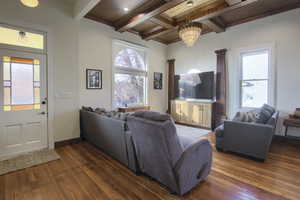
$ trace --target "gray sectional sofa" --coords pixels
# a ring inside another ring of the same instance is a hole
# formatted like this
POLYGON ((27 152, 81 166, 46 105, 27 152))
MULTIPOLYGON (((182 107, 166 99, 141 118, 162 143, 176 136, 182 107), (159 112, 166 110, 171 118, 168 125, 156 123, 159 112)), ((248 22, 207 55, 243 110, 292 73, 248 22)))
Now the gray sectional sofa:
POLYGON ((201 133, 196 137, 181 129, 177 129, 173 120, 170 115, 149 111, 139 111, 131 115, 114 112, 94 111, 90 108, 85 108, 80 110, 80 119, 81 137, 102 150, 137 174, 144 173, 160 182, 166 186, 174 193, 181 195, 186 193, 207 177, 211 170, 212 156, 211 146, 208 140, 201 138, 201 133), (142 119, 145 114, 148 119, 142 119), (143 116, 139 115, 143 112, 143 116))
POLYGON ((126 166, 133 171, 137 172, 136 160, 135 157, 134 148, 130 132, 126 129, 126 123, 124 118, 119 118, 112 116, 97 113, 90 110, 84 109, 80 109, 80 121, 81 137, 94 145, 102 150, 106 153, 126 166))

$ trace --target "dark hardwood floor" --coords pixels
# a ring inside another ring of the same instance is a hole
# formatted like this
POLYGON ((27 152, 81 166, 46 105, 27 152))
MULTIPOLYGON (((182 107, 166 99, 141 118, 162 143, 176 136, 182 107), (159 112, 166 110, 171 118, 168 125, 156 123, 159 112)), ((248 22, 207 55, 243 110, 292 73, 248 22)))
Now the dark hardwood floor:
MULTIPOLYGON (((57 151, 60 155, 62 159, 45 164, 8 174, 0 177, 0 200, 17 200, 21 199, 30 200, 95 200, 118 199, 139 200, 172 199, 203 200, 280 200, 286 199, 295 200, 300 200, 300 145, 296 142, 290 142, 279 140, 275 140, 272 145, 271 152, 267 161, 263 163, 230 154, 221 153, 214 151, 213 169, 206 181, 200 184, 193 190, 183 197, 171 196, 168 191, 153 180, 143 176, 136 176, 129 170, 94 147, 85 142, 79 143, 57 148, 57 151)), ((213 134, 206 136, 213 141, 213 134)))

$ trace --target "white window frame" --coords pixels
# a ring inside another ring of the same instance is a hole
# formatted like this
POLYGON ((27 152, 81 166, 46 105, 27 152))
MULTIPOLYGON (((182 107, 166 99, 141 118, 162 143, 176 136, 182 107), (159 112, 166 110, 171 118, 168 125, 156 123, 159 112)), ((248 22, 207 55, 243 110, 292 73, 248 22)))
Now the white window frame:
POLYGON ((43 49, 37 49, 29 47, 19 46, 12 45, 8 44, 4 44, 0 43, 0 48, 4 49, 8 49, 12 50, 28 52, 40 54, 47 54, 47 48, 48 50, 47 43, 47 33, 45 32, 39 31, 34 29, 26 28, 19 26, 13 26, 8 24, 2 23, 0 23, 0 26, 6 28, 12 29, 14 30, 28 32, 37 34, 42 35, 43 35, 43 39, 44 39, 43 43, 44 43, 43 49))
POLYGON ((238 59, 238 106, 239 110, 247 110, 256 109, 252 107, 242 107, 242 85, 243 77, 242 79, 243 66, 242 59, 243 55, 247 54, 254 55, 263 51, 267 51, 269 56, 268 77, 268 104, 273 106, 276 107, 275 88, 275 77, 276 73, 275 62, 275 57, 274 52, 275 48, 275 44, 263 44, 265 45, 260 45, 253 47, 243 48, 239 49, 238 59))
POLYGON ((112 91, 111 96, 112 108, 115 109, 118 107, 114 102, 115 81, 115 74, 117 73, 135 75, 144 76, 145 78, 144 98, 145 100, 144 104, 140 104, 128 105, 128 107, 141 106, 149 105, 148 104, 148 54, 148 48, 143 46, 120 40, 113 40, 112 47, 113 45, 112 52, 112 91), (141 70, 126 68, 119 66, 115 66, 114 62, 117 54, 119 53, 117 50, 116 46, 119 46, 117 45, 122 46, 139 51, 144 51, 145 53, 145 70, 141 70))

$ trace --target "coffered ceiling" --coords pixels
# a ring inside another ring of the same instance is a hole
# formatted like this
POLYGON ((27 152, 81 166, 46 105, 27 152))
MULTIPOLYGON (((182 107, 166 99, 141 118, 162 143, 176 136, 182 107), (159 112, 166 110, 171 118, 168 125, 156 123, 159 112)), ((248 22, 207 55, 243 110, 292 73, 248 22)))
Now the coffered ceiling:
POLYGON ((127 31, 139 35, 145 40, 155 40, 167 44, 179 41, 177 30, 180 25, 185 23, 187 19, 200 22, 203 26, 202 34, 213 32, 219 33, 225 31, 228 27, 247 22, 300 7, 300 0, 191 0, 106 0, 102 0, 88 12, 85 17, 98 22, 106 24, 113 27, 116 31, 123 32, 127 31))

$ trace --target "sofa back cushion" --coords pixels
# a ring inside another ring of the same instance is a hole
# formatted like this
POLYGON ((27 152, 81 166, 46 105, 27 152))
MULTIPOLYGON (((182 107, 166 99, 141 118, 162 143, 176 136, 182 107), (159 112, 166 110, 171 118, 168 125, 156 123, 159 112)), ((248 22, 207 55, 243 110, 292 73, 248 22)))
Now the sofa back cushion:
POLYGON ((132 135, 135 146, 136 155, 138 162, 139 167, 141 171, 147 174, 152 177, 154 177, 159 181, 166 184, 172 188, 177 188, 176 181, 173 170, 177 162, 180 158, 183 152, 183 147, 182 147, 176 132, 176 128, 173 121, 170 117, 167 121, 168 116, 164 114, 155 113, 148 111, 150 113, 144 113, 139 111, 129 116, 127 122, 132 135))
POLYGON ((135 140, 138 150, 145 153, 149 153, 151 151, 156 152, 153 156, 157 155, 161 153, 159 156, 168 158, 174 165, 180 157, 183 151, 183 147, 182 147, 176 132, 176 127, 170 115, 165 114, 152 111, 138 111, 128 117, 128 124, 129 128, 132 133, 133 139, 135 140), (154 143, 147 143, 151 141, 154 143), (146 142, 148 145, 145 146, 146 142), (160 149, 158 150, 158 146, 160 149))
POLYGON ((162 122, 164 121, 171 120, 172 122, 172 117, 170 115, 163 113, 156 112, 154 111, 150 111, 143 110, 139 111, 136 111, 136 112, 132 114, 132 116, 146 119, 154 121, 158 121, 162 122))

